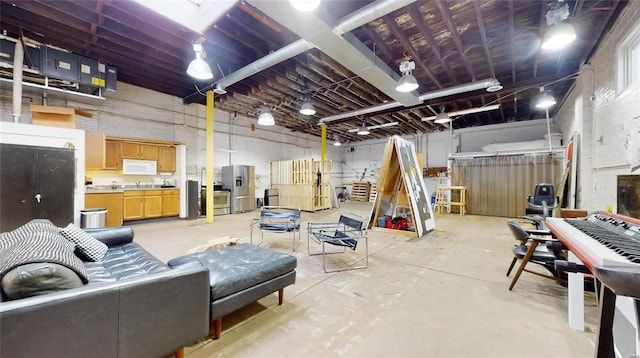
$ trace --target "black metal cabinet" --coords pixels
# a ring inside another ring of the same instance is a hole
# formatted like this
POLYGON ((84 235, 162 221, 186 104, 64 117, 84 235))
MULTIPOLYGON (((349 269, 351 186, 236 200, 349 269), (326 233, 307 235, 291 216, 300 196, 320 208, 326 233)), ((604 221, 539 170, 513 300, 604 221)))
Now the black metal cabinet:
POLYGON ((35 218, 44 218, 48 219, 58 226, 65 226, 73 221, 74 194, 75 180, 75 161, 73 149, 29 146, 8 144, 0 144, 0 231, 5 232, 13 229, 35 218))

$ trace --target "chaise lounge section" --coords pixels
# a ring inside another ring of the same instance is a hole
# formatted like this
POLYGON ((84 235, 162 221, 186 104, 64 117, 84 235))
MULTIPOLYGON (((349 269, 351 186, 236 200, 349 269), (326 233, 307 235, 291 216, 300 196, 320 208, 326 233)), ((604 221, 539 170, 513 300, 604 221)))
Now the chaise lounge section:
POLYGON ((168 262, 169 266, 176 268, 197 267, 206 267, 209 272, 210 295, 211 299, 209 315, 210 325, 210 334, 214 339, 218 339, 221 333, 222 317, 278 290, 279 296, 279 305, 283 304, 284 294, 284 287, 295 283, 297 260, 294 256, 263 248, 246 243, 216 250, 187 255, 173 259, 168 262))

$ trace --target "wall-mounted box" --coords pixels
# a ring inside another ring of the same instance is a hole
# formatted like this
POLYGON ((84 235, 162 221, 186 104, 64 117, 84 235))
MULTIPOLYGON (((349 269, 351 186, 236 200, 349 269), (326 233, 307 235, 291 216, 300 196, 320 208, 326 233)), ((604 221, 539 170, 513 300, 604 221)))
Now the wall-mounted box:
POLYGON ((106 68, 106 76, 105 81, 106 89, 112 91, 116 91, 117 89, 117 70, 115 67, 107 65, 106 68))
MULTIPOLYGON (((27 69, 36 74, 40 72, 41 64, 40 48, 27 44, 26 47, 27 53, 24 54, 23 61, 23 68, 27 69)), ((12 68, 15 55, 15 48, 16 42, 5 39, 0 39, 0 62, 2 62, 2 67, 12 68)))
POLYGON ((101 79, 98 70, 99 65, 97 60, 89 58, 82 56, 78 56, 78 82, 81 84, 90 86, 95 87, 104 87, 104 83, 101 79))
POLYGON ((76 82, 78 81, 78 68, 79 64, 77 55, 72 53, 61 51, 50 47, 46 45, 41 45, 42 66, 43 74, 55 78, 76 82))

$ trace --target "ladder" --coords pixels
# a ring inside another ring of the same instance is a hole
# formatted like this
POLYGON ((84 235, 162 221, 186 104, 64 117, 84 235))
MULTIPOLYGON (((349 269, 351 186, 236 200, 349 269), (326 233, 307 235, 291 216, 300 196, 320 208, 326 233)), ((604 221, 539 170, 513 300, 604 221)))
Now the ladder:
POLYGON ((449 185, 448 181, 448 177, 446 172, 439 172, 438 175, 438 183, 437 187, 436 196, 435 211, 439 213, 443 213, 445 209, 446 203, 448 202, 445 193, 449 185))

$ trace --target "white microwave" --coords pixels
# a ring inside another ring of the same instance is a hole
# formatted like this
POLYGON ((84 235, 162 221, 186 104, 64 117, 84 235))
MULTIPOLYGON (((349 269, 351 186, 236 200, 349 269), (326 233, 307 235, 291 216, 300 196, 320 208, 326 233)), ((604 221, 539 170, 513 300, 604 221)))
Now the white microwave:
POLYGON ((157 175, 157 162, 149 160, 141 160, 123 159, 122 173, 126 175, 157 175))

